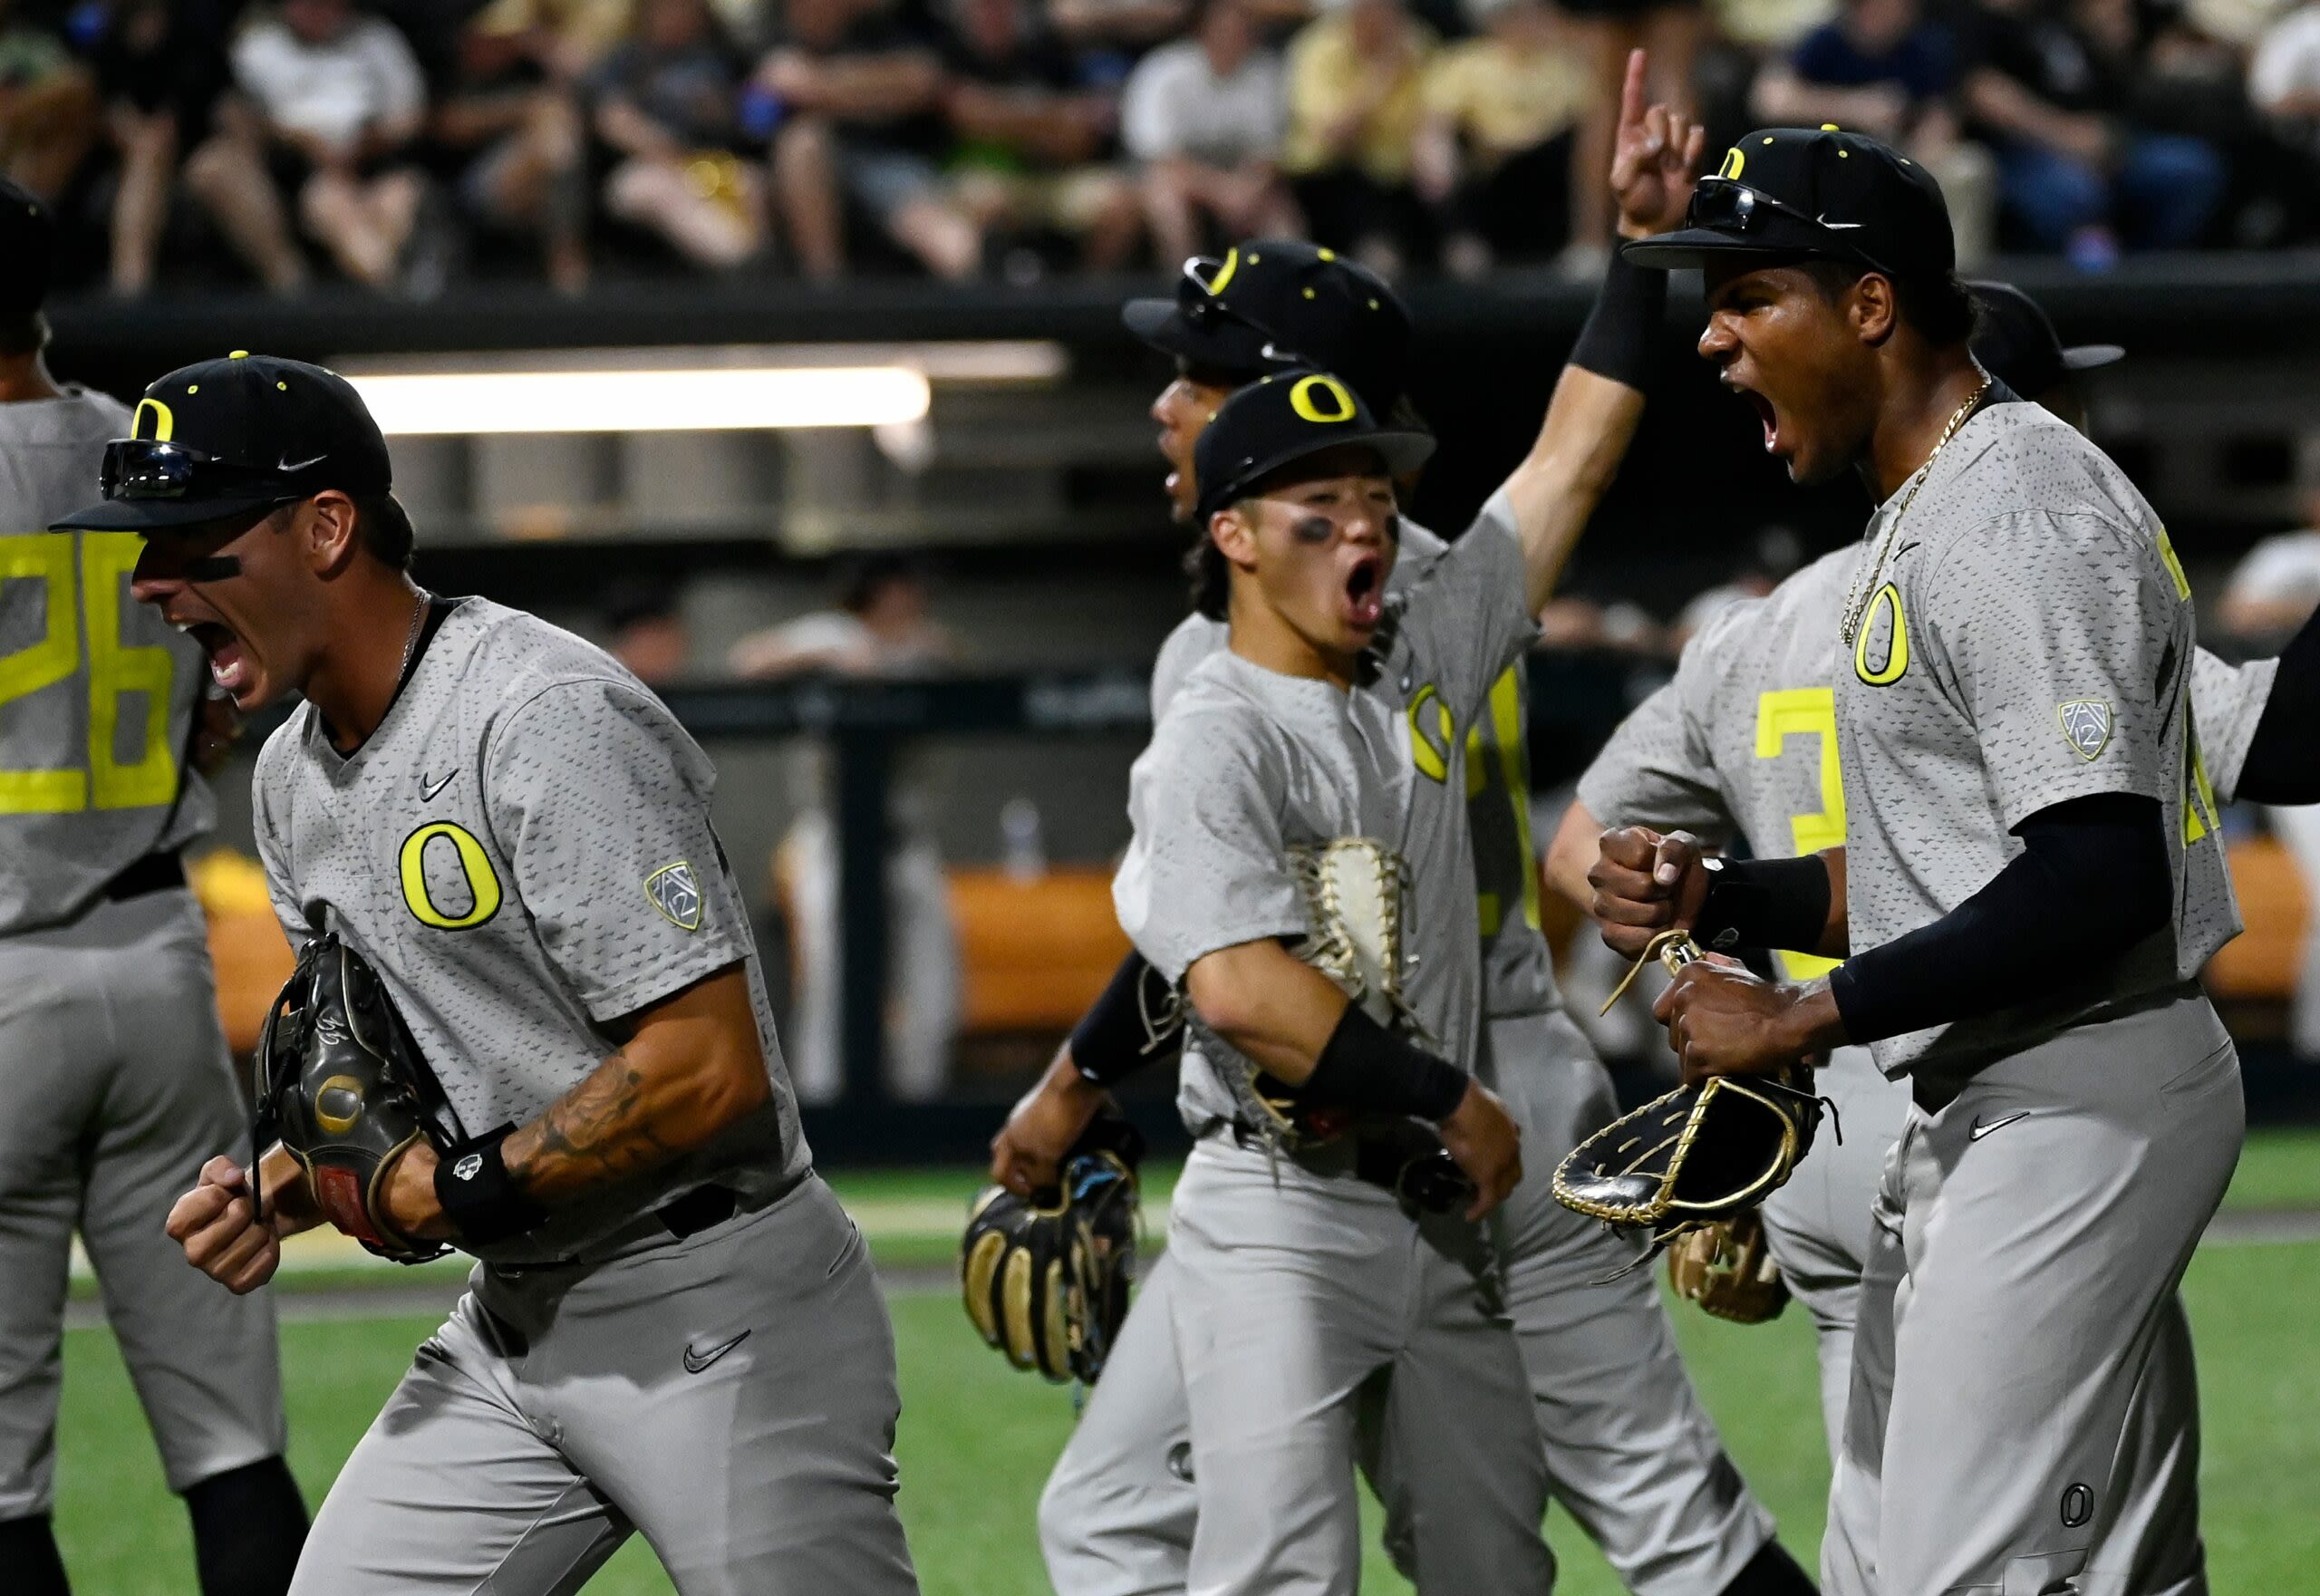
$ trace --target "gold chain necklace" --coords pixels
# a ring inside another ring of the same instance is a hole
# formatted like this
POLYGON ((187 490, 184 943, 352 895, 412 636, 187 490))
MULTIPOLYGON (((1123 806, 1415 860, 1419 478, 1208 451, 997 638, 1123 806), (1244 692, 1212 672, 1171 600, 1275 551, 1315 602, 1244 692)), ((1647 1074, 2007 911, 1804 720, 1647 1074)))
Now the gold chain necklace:
POLYGON ((1950 417, 1925 461, 1913 475, 1907 491, 1879 543, 1875 557, 1864 573, 1858 571, 1846 601, 1841 630, 1842 641, 1850 650, 1858 634, 1902 521, 1943 449, 1964 425, 1991 387, 1991 380, 1986 373, 1976 389, 1950 417))

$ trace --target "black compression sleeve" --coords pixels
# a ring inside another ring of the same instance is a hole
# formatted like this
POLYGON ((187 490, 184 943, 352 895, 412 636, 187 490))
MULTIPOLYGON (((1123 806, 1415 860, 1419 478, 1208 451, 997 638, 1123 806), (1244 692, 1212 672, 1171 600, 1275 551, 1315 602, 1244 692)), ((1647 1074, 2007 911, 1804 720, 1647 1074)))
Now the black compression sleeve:
POLYGON ((1182 1006, 1165 981, 1139 953, 1131 950, 1100 995, 1069 1035, 1072 1063, 1083 1078, 1098 1086, 1111 1086, 1150 1063, 1175 1058, 1182 1049, 1182 1006))
POLYGON ((1567 363, 1639 391, 1646 390, 1655 340, 1664 320, 1668 273, 1633 266, 1615 249, 1593 309, 1574 346, 1567 363))
POLYGON ((1310 1075, 1299 1089, 1300 1101, 1317 1107, 1334 1107, 1412 1116, 1437 1122, 1455 1111, 1464 1096, 1469 1078, 1454 1066, 1384 1029, 1358 1005, 1348 1003, 1310 1075))
POLYGON ((1999 1011, 2053 989, 2057 960, 2084 967, 2116 958, 2166 924, 2173 909, 2173 887, 2161 812, 2156 799, 2112 793, 2071 800, 2035 813, 2016 828, 2025 848, 1982 889, 1940 920, 1851 958, 1830 975, 1831 990, 1851 1041, 1864 1042, 1999 1011))
POLYGON ((2320 803, 2320 612, 2315 612, 2289 643, 2279 658, 2278 669, 2241 768, 2235 796, 2248 800, 2286 805, 2320 803))
POLYGON ((1816 854, 1784 859, 1708 860, 1712 880, 1694 929, 1695 938, 1703 948, 1725 953, 1742 948, 1812 952, 1820 945, 1827 926, 1832 894, 1828 865, 1816 854))

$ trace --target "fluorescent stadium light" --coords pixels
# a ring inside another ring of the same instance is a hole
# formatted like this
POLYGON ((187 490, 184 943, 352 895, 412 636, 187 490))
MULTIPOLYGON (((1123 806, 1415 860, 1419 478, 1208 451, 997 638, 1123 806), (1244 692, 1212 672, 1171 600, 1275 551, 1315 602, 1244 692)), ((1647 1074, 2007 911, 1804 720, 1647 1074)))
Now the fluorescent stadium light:
POLYGON ((393 435, 664 431, 885 426, 921 421, 929 413, 929 383, 926 372, 903 365, 760 367, 432 372, 345 372, 384 433, 393 435))

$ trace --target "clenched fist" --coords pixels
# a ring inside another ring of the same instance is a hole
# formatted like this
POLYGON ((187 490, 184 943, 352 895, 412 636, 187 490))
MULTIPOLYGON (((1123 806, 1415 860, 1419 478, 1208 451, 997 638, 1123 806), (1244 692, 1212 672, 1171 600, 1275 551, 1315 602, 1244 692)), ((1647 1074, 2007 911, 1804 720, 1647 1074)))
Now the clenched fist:
POLYGON ((314 1222, 278 1200, 288 1190, 304 1191, 293 1170, 285 1176, 268 1175, 267 1190, 276 1195, 263 1222, 256 1216, 248 1174, 231 1158, 221 1155, 209 1160, 201 1169, 197 1185, 175 1203, 165 1223, 165 1233, 183 1246, 188 1262, 237 1294, 245 1294, 269 1282, 279 1264, 281 1237, 308 1228, 314 1222))
POLYGON ((1497 1096, 1476 1081, 1470 1081, 1457 1108, 1436 1127, 1444 1147, 1474 1185, 1476 1194, 1464 1216, 1470 1221, 1478 1221, 1507 1198, 1522 1176, 1520 1131, 1497 1096))
POLYGON ((1706 895, 1711 877, 1702 865, 1703 850, 1697 839, 1683 832, 1663 835, 1642 826, 1607 829, 1599 841, 1599 858, 1587 875, 1593 895, 1589 913, 1599 923, 1605 943, 1629 958, 1640 958, 1654 937, 1668 930, 1694 926, 1706 895))

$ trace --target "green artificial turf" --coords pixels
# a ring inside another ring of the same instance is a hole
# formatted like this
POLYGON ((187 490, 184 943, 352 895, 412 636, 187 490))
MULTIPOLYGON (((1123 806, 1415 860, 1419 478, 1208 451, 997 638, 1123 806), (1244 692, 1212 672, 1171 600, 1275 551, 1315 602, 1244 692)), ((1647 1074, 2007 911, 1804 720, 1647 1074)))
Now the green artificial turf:
MULTIPOLYGON (((2320 1560, 2320 1519, 2308 1511, 2308 1482, 2320 1475, 2320 1360, 2309 1328, 2320 1320, 2320 1242, 2267 1246, 2209 1246, 2196 1259, 2186 1287, 2199 1347, 2205 1405, 2205 1526, 2217 1590, 2281 1591, 2299 1588, 2320 1560)), ((1031 1596, 1043 1591, 1032 1515, 1040 1484, 1072 1421, 1070 1394, 1010 1369, 975 1339, 949 1293, 923 1291, 894 1300, 905 1407, 900 1439, 904 1511, 928 1596, 1031 1596)), ((58 1529, 79 1591, 112 1596, 173 1596, 190 1588, 190 1543, 181 1511, 169 1497, 110 1333, 79 1330, 67 1335, 65 1400, 59 1443, 58 1529)), ((1676 1316, 1687 1359, 1742 1470, 1781 1519, 1784 1536, 1810 1567, 1821 1523, 1824 1477, 1809 1329, 1800 1312, 1755 1329, 1720 1324, 1687 1309, 1676 1316)), ((295 1468, 316 1500, 431 1323, 407 1318, 287 1324, 282 1331, 295 1468)), ((1572 1596, 1610 1596, 1618 1588, 1600 1559, 1559 1514, 1549 1527, 1572 1596)), ((589 1588, 595 1594, 669 1591, 641 1540, 627 1547, 589 1588)), ((1372 1552, 1366 1590, 1406 1591, 1372 1552)))

